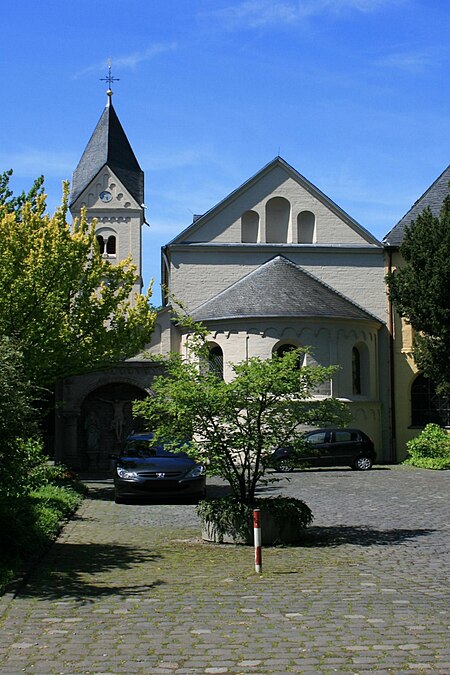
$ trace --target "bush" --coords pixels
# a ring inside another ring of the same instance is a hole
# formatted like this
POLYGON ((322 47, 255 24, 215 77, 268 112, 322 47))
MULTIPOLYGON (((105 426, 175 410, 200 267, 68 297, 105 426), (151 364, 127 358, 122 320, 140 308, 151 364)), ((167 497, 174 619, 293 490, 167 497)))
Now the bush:
POLYGON ((421 468, 434 469, 440 470, 445 469, 450 469, 450 435, 443 429, 436 424, 428 424, 419 436, 407 443, 408 457, 403 463, 421 468))
POLYGON ((0 496, 0 539, 2 543, 0 555, 0 593, 4 591, 7 584, 30 557, 40 554, 54 539, 60 531, 62 521, 71 515, 82 500, 83 488, 69 477, 64 477, 65 471, 59 468, 47 467, 50 476, 55 473, 60 485, 49 483, 45 484, 26 495, 0 496))
POLYGON ((34 438, 23 439, 18 437, 2 448, 2 471, 0 477, 0 496, 11 497, 25 495, 43 483, 47 483, 50 477, 48 459, 44 453, 41 440, 34 438))

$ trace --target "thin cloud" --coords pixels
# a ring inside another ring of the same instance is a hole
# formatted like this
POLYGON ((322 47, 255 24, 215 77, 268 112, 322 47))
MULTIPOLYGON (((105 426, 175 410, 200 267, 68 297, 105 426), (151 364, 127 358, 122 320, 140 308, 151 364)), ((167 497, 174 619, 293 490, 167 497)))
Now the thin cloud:
MULTIPOLYGON (((174 42, 168 43, 158 43, 154 44, 142 51, 137 51, 127 55, 111 57, 111 61, 114 68, 128 68, 133 69, 140 63, 150 60, 162 53, 175 50, 178 45, 174 42)), ((98 62, 89 66, 75 74, 73 79, 79 79, 93 72, 103 71, 107 66, 107 58, 104 61, 98 62)))
POLYGON ((9 153, 7 157, 0 155, 0 165, 9 168, 13 168, 15 177, 34 177, 43 173, 47 176, 52 177, 71 176, 74 166, 76 166, 76 160, 75 156, 65 152, 57 153, 50 152, 39 149, 31 148, 15 153, 9 153))
POLYGON ((240 28, 244 27, 257 28, 272 24, 296 24, 310 17, 326 14, 338 15, 348 11, 357 11, 363 13, 369 13, 387 6, 399 4, 405 0, 284 0, 246 0, 238 4, 227 7, 210 14, 223 21, 229 28, 240 28))
POLYGON ((378 66, 401 70, 415 74, 424 72, 429 69, 429 68, 439 64, 439 59, 429 53, 421 52, 400 52, 388 55, 377 61, 376 64, 378 66))

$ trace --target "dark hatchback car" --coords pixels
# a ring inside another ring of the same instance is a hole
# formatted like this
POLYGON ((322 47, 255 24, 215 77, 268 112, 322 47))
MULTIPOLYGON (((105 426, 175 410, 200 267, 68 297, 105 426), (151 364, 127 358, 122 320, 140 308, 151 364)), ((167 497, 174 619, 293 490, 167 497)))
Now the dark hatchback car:
POLYGON ((303 437, 307 444, 307 450, 303 453, 294 452, 290 447, 277 448, 271 456, 269 464, 277 471, 284 472, 292 471, 296 467, 318 467, 349 466, 354 469, 362 471, 371 469, 376 459, 376 454, 372 440, 363 432, 358 429, 335 429, 322 429, 306 432, 303 437))
POLYGON ((184 452, 174 452, 165 449, 163 445, 154 445, 152 433, 130 435, 125 445, 119 456, 112 455, 111 458, 115 461, 114 474, 115 498, 116 503, 124 503, 128 500, 135 499, 148 499, 172 496, 185 496, 197 499, 205 496, 206 484, 206 471, 204 466, 197 463, 184 452))

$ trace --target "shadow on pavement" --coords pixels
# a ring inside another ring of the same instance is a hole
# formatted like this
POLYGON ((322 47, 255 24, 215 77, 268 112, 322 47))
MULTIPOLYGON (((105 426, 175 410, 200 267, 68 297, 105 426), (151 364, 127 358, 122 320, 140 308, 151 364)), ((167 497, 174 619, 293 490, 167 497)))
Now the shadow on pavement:
POLYGON ((326 547, 336 547, 349 544, 367 547, 372 546, 386 546, 399 544, 432 534, 437 530, 430 529, 403 529, 379 530, 368 527, 360 526, 335 526, 331 527, 310 527, 306 530, 300 546, 317 548, 326 547))
POLYGON ((151 578, 151 564, 161 559, 161 555, 155 554, 147 550, 125 545, 88 543, 84 544, 75 544, 56 542, 52 546, 40 564, 25 577, 17 589, 14 596, 27 597, 36 597, 57 600, 73 600, 85 604, 99 598, 117 595, 131 597, 146 595, 154 588, 165 583, 157 579, 145 584, 123 585, 127 571, 138 566, 145 566, 146 574, 141 577, 151 578))

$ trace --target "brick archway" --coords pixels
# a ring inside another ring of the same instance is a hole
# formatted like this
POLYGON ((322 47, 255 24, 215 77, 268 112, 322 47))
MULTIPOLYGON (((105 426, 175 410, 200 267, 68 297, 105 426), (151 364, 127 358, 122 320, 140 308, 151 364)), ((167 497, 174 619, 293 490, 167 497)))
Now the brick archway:
POLYGON ((143 421, 132 416, 132 400, 143 399, 148 395, 146 391, 134 385, 121 382, 114 382, 99 387, 90 392, 81 405, 78 433, 78 455, 84 468, 90 471, 103 471, 108 469, 110 465, 110 454, 117 453, 128 435, 133 431, 143 431, 143 421))

